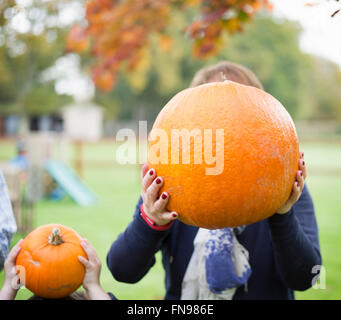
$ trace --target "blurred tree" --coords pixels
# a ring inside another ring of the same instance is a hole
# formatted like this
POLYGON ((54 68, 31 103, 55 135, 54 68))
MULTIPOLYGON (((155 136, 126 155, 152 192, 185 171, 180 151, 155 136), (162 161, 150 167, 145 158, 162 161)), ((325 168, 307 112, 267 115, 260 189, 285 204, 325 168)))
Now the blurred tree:
POLYGON ((25 1, 19 0, 3 0, 0 5, 0 113, 25 113, 36 114, 47 113, 57 109, 71 98, 56 94, 53 83, 47 83, 42 77, 42 72, 49 67, 61 56, 65 53, 66 32, 68 25, 61 23, 61 16, 68 6, 80 1, 62 1, 40 0, 25 1))
POLYGON ((22 54, 15 55, 11 55, 5 46, 0 46, 0 68, 1 72, 0 81, 0 97, 1 113, 23 113, 38 114, 50 112, 58 108, 68 101, 68 97, 58 95, 55 91, 53 83, 45 83, 41 77, 41 72, 51 65, 60 56, 63 46, 64 37, 60 35, 58 40, 51 42, 47 41, 44 35, 34 36, 36 35, 25 35, 24 39, 28 47, 22 54), (35 101, 35 106, 32 105, 35 101))
POLYGON ((310 88, 307 100, 309 107, 309 109, 302 110, 303 114, 300 116, 303 118, 310 119, 333 120, 337 120, 341 122, 341 70, 339 66, 329 61, 319 57, 312 57, 313 63, 313 67, 309 70, 306 85, 310 88))
POLYGON ((269 17, 263 17, 256 20, 246 28, 245 32, 229 39, 229 45, 226 52, 222 51, 218 58, 226 58, 243 64, 251 68, 261 80, 266 90, 280 100, 294 118, 299 119, 341 119, 340 115, 341 103, 340 97, 341 93, 340 89, 341 85, 340 76, 341 71, 338 65, 326 60, 302 52, 299 46, 299 36, 302 28, 295 22, 284 20, 274 20, 269 17))
MULTIPOLYGON (((233 36, 227 36, 224 40, 227 44, 217 56, 204 60, 194 59, 190 54, 191 43, 173 28, 168 31, 172 36, 173 46, 165 53, 159 44, 157 37, 152 37, 150 46, 143 56, 143 63, 131 74, 125 65, 120 72, 119 79, 111 92, 107 93, 97 90, 96 99, 101 104, 107 106, 109 110, 115 110, 115 114, 121 119, 130 119, 136 115, 136 119, 146 119, 152 122, 159 111, 174 94, 188 86, 195 72, 201 67, 215 63, 222 60, 230 60, 245 65, 255 72, 262 82, 266 90, 280 100, 294 118, 299 119, 317 119, 321 117, 325 119, 335 118, 341 120, 341 105, 340 93, 341 81, 340 68, 332 63, 301 52, 299 45, 299 35, 301 30, 298 24, 289 21, 281 20, 276 21, 266 15, 258 18, 245 28, 244 32, 233 36)), ((187 24, 188 16, 184 13, 179 13, 172 18, 177 20, 177 25, 181 27, 187 24)))
POLYGON ((222 59, 226 58, 237 62, 247 66, 253 70, 263 83, 265 90, 273 95, 282 102, 287 109, 294 117, 298 115, 298 111, 306 102, 306 97, 307 93, 306 82, 307 71, 311 66, 310 60, 308 55, 301 52, 299 45, 299 40, 300 28, 298 24, 288 21, 275 21, 268 17, 264 17, 255 20, 253 24, 247 27, 243 34, 239 34, 228 40, 229 46, 217 57, 222 59))
POLYGON ((216 55, 223 47, 222 34, 226 31, 231 34, 241 31, 246 23, 248 23, 258 10, 263 7, 272 8, 268 0, 188 0, 184 1, 170 0, 141 0, 137 1, 133 0, 116 1, 108 0, 91 0, 87 3, 86 12, 87 24, 77 25, 70 31, 67 44, 70 51, 81 52, 90 48, 92 54, 96 59, 96 63, 93 69, 93 78, 98 87, 106 91, 110 91, 116 82, 117 74, 121 69, 124 61, 128 69, 132 70, 138 68, 140 63, 143 63, 145 51, 150 45, 151 36, 157 35, 159 39, 159 46, 167 51, 172 45, 172 36, 167 32, 171 26, 178 27, 173 17, 179 12, 188 12, 192 13, 191 23, 187 24, 181 29, 181 33, 185 33, 186 37, 193 40, 192 53, 196 58, 205 58, 216 55))

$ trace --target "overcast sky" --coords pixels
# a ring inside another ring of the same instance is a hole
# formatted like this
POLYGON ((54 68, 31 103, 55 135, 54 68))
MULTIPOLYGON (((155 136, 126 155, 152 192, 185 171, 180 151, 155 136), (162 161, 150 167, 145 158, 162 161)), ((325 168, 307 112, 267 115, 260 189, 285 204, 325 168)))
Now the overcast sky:
POLYGON ((323 56, 337 63, 341 66, 341 12, 332 18, 331 19, 331 14, 341 7, 341 2, 337 2, 334 0, 310 0, 270 0, 274 5, 274 15, 288 18, 300 22, 304 30, 301 37, 300 42, 302 50, 323 56), (312 7, 305 5, 308 3, 314 4, 312 7))

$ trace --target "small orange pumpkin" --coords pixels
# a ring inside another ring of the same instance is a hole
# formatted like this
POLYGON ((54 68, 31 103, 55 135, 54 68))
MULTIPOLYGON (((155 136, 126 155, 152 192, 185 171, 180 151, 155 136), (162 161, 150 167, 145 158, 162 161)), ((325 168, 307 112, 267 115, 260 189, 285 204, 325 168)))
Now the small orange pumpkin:
POLYGON ((253 223, 271 216, 283 205, 290 195, 298 168, 299 148, 295 127, 291 117, 279 101, 263 90, 229 81, 206 84, 184 90, 171 99, 160 112, 151 131, 148 157, 149 168, 154 168, 159 176, 163 176, 164 182, 163 191, 167 191, 170 195, 168 210, 178 212, 180 220, 187 224, 210 229, 239 226, 253 223), (208 160, 220 156, 222 160, 215 173, 211 170, 218 164, 204 159, 208 153, 208 160), (178 134, 186 131, 192 134, 186 138, 178 134), (211 135, 204 136, 207 129, 211 131, 211 135), (172 138, 177 129, 177 139, 172 138), (204 149, 211 141, 211 148, 204 149), (185 153, 187 157, 184 162, 185 153))
POLYGON ((16 265, 19 266, 19 276, 24 282, 26 287, 35 294, 44 298, 58 299, 67 296, 79 288, 85 275, 85 269, 78 259, 78 256, 82 256, 87 259, 87 256, 81 245, 82 238, 72 229, 59 224, 47 224, 39 227, 30 233, 20 244, 21 250, 18 255, 16 261, 16 265))

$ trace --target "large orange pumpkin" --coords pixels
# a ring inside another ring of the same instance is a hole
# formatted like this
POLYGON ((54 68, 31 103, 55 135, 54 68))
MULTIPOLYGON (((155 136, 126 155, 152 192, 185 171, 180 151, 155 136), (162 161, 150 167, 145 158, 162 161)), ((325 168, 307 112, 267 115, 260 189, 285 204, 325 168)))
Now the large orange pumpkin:
POLYGON ((251 224, 271 216, 284 204, 290 195, 298 168, 299 152, 298 140, 292 119, 281 103, 263 90, 229 81, 206 84, 182 91, 170 100, 158 115, 151 132, 149 144, 149 168, 155 168, 158 175, 163 177, 164 183, 162 190, 170 193, 169 210, 178 212, 180 221, 191 225, 211 229, 251 224), (219 164, 206 161, 204 157, 205 153, 210 154, 210 148, 205 145, 212 141, 212 155, 220 159, 219 164), (185 129, 192 134, 187 145, 184 138, 178 139, 180 132, 175 130, 185 129), (176 143, 179 142, 179 163, 174 163, 177 158, 176 143), (209 134, 205 138, 205 129, 212 129, 212 139, 209 134), (202 163, 200 163, 200 151, 202 155, 202 163))
POLYGON ((67 296, 76 290, 82 283, 85 273, 85 269, 78 259, 78 256, 82 256, 87 259, 87 256, 81 246, 82 238, 72 229, 59 224, 49 224, 37 228, 28 235, 20 245, 21 249, 17 257, 16 264, 19 268, 19 275, 21 278, 24 276, 25 286, 34 293, 40 297, 57 299, 67 296), (25 271, 23 276, 22 270, 25 271))

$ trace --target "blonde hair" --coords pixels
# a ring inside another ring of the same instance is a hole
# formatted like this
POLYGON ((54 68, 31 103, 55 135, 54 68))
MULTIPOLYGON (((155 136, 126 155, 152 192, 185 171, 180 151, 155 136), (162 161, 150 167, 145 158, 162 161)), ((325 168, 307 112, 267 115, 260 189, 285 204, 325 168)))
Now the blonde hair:
POLYGON ((216 81, 217 77, 221 77, 221 81, 228 80, 234 81, 242 84, 252 86, 260 89, 264 89, 261 83, 257 77, 252 71, 245 67, 241 65, 227 61, 223 61, 213 65, 209 66, 201 69, 196 73, 189 87, 195 87, 207 83, 211 82, 216 81))

